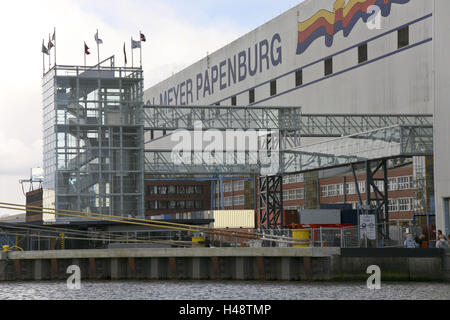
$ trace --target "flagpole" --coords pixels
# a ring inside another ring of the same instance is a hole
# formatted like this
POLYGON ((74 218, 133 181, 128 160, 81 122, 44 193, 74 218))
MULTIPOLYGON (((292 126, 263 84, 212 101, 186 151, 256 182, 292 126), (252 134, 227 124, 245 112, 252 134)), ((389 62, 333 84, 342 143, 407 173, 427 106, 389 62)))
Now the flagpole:
POLYGON ((132 60, 132 68, 134 68, 134 60, 133 45, 133 40, 131 36, 131 46, 132 60))
POLYGON ((43 75, 45 75, 45 54, 43 49, 44 45, 44 41, 46 40, 43 39, 42 47, 43 63, 43 75))
POLYGON ((84 42, 84 66, 86 69, 86 45, 84 42))
MULTIPOLYGON (((49 71, 51 67, 51 57, 50 51, 48 56, 49 56, 49 71)), ((51 40, 51 36, 49 32, 49 44, 50 42, 51 40)), ((50 45, 49 46, 49 51, 51 50, 50 45)))
POLYGON ((98 28, 97 30, 97 38, 96 40, 97 44, 98 60, 98 68, 100 68, 100 57, 99 46, 100 48, 99 44, 99 40, 98 42, 99 37, 98 32, 98 28))
POLYGON ((139 31, 140 35, 139 33, 140 41, 140 66, 142 69, 142 43, 141 34, 141 30, 139 31))
POLYGON ((54 27, 54 64, 56 67, 56 27, 54 27))

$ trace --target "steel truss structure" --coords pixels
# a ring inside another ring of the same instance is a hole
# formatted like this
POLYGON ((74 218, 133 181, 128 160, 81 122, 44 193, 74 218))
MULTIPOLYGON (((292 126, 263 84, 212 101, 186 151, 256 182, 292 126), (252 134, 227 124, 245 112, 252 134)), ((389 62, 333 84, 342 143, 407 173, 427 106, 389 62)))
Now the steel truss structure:
POLYGON ((378 115, 374 114, 351 115, 347 114, 302 114, 301 119, 301 137, 339 137, 348 136, 377 129, 399 125, 416 126, 414 125, 425 126, 433 126, 433 116, 427 114, 419 115, 404 115, 382 114, 378 115))
MULTIPOLYGON (((242 150, 223 150, 205 154, 203 146, 196 145, 194 149, 177 153, 167 149, 147 148, 145 166, 148 173, 166 176, 183 174, 190 175, 234 175, 250 174, 259 175, 259 187, 260 195, 259 208, 261 228, 277 228, 283 224, 282 178, 284 174, 302 173, 314 170, 365 163, 367 176, 367 202, 377 213, 378 221, 388 223, 387 185, 382 189, 377 187, 378 179, 374 176, 382 169, 386 175, 386 160, 390 158, 433 155, 433 138, 432 115, 337 115, 301 114, 301 107, 180 106, 145 106, 145 132, 151 132, 159 130, 165 133, 183 129, 187 131, 204 130, 228 131, 233 130, 256 130, 260 138, 257 149, 252 151, 242 150), (300 146, 300 137, 340 137, 311 145, 300 146), (376 191, 373 198, 370 190, 376 191), (370 169, 375 164, 375 170, 370 169)), ((385 234, 385 230, 379 230, 385 234)))

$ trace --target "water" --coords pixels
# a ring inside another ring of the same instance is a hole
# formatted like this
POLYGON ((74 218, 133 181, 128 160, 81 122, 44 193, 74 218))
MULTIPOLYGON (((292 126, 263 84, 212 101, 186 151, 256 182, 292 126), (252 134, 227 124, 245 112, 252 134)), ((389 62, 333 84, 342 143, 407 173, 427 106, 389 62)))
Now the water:
POLYGON ((450 300, 450 284, 444 283, 382 283, 380 290, 369 290, 364 283, 309 283, 277 282, 218 282, 142 281, 138 282, 126 281, 109 281, 107 282, 82 282, 81 290, 69 290, 64 282, 14 282, 0 283, 0 300, 263 300, 385 300, 450 300))

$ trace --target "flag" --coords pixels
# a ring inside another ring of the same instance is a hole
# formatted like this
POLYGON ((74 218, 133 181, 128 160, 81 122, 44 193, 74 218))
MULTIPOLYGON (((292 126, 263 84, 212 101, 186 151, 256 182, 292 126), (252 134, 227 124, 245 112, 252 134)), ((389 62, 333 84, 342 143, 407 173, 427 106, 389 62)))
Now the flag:
POLYGON ((45 47, 44 40, 43 40, 41 52, 45 54, 49 55, 49 52, 47 48, 45 47))
POLYGON ((97 44, 103 44, 103 42, 100 38, 99 40, 98 31, 97 29, 97 33, 95 35, 95 40, 97 44))
POLYGON ((55 29, 52 37, 52 41, 55 41, 56 39, 56 29, 55 29))
POLYGON ((125 41, 124 43, 123 50, 124 53, 125 65, 127 64, 127 60, 126 49, 125 41))
POLYGON ((48 47, 48 51, 50 51, 54 46, 54 45, 51 39, 50 38, 50 34, 49 36, 48 47))
POLYGON ((84 45, 85 49, 83 50, 85 50, 85 54, 88 55, 90 54, 89 49, 89 48, 86 44, 85 42, 84 45))
POLYGON ((146 42, 146 38, 145 35, 140 32, 140 38, 142 42, 146 42))
POLYGON ((136 41, 132 39, 132 49, 141 48, 141 43, 140 41, 136 41))

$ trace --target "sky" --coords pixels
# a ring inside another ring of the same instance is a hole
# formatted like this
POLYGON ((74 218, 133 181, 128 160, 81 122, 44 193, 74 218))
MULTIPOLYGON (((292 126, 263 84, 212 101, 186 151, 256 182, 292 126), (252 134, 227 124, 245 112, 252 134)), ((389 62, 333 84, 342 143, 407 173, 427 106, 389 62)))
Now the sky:
MULTIPOLYGON (((41 49, 43 38, 46 42, 56 27, 57 64, 82 65, 84 61, 84 40, 91 49, 86 63, 93 65, 97 60, 97 50, 94 38, 97 28, 103 43, 100 47, 101 60, 116 55, 116 65, 123 65, 123 46, 126 42, 128 60, 131 61, 130 38, 138 39, 140 30, 146 35, 147 41, 143 46, 143 65, 146 89, 205 57, 207 52, 211 53, 217 50, 300 3, 303 0, 193 0, 189 1, 173 0, 27 0, 23 1, 2 1, 0 15, 0 38, 2 49, 0 53, 1 68, 0 89, 0 202, 25 204, 25 199, 19 179, 29 179, 31 167, 42 167, 42 101, 41 90, 43 63, 41 49)), ((18 213, 0 209, 0 215, 18 213)), ((135 50, 135 64, 139 59, 139 52, 135 50)), ((48 69, 48 56, 44 61, 48 69)), ((54 64, 52 51, 50 63, 54 64)), ((25 191, 29 191, 29 185, 25 185, 25 191)))

